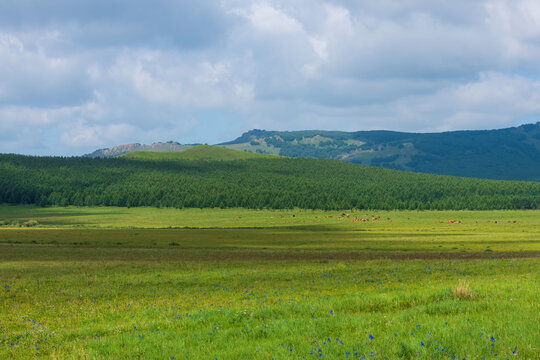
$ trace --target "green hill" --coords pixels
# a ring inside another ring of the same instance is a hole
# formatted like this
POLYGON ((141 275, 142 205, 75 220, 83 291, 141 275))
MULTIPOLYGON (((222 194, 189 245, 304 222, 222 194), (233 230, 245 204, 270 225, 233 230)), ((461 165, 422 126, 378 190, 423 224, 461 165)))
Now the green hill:
POLYGON ((96 158, 100 158, 115 157, 124 154, 137 151, 140 152, 173 152, 182 151, 188 149, 194 145, 187 144, 181 144, 177 142, 170 141, 166 142, 157 142, 150 145, 147 145, 136 143, 127 144, 115 146, 111 148, 101 149, 95 151, 89 154, 84 155, 85 157, 96 158))
POLYGON ((410 133, 387 131, 363 131, 355 132, 321 131, 312 130, 291 132, 256 130, 249 131, 233 141, 221 144, 226 147, 245 151, 276 154, 284 156, 335 159, 354 163, 416 172, 471 177, 495 179, 540 181, 540 122, 507 129, 475 131, 457 131, 438 133, 410 133))
POLYGON ((270 157, 271 155, 260 154, 233 150, 216 146, 204 145, 196 145, 188 149, 178 152, 141 152, 137 151, 121 155, 119 156, 127 159, 146 160, 159 160, 163 161, 172 160, 193 160, 216 161, 225 161, 247 159, 270 157))
MULTIPOLYGON (((367 131, 351 132, 311 130, 303 131, 279 131, 251 130, 234 140, 217 145, 226 148, 251 153, 270 154, 291 157, 302 157, 340 160, 353 163, 407 171, 426 173, 491 179, 510 180, 540 181, 540 122, 506 129, 474 131, 456 131, 437 133, 411 133, 387 131, 367 131)), ((170 141, 150 145, 132 144, 120 145, 112 148, 99 150, 84 156, 93 158, 100 157, 113 157, 132 152, 182 152, 194 146, 170 141)), ((159 159, 163 156, 147 155, 147 159, 159 159)), ((188 155, 198 159, 197 154, 188 155)), ((237 156, 230 153, 233 158, 237 156)))
POLYGON ((227 208, 238 207, 260 209, 264 208, 347 209, 525 209, 540 207, 540 182, 497 181, 413 173, 353 164, 334 160, 264 156, 215 147, 201 146, 179 153, 165 154, 137 153, 116 158, 86 158, 38 157, 15 155, 0 155, 0 203, 21 204, 94 206, 150 206, 212 208, 216 207, 227 208))

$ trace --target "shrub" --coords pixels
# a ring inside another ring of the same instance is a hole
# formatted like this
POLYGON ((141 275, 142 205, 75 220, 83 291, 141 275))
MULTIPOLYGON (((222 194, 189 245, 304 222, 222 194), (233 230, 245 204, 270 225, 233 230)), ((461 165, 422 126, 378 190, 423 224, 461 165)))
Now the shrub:
POLYGON ((23 227, 34 227, 38 225, 39 224, 38 221, 34 220, 35 219, 31 219, 27 221, 22 224, 23 227))

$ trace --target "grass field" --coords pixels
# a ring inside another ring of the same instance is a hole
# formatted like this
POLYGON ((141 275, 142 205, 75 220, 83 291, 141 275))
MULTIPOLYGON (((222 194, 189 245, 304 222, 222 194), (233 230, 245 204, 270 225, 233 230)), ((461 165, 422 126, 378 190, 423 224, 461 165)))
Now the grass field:
POLYGON ((398 358, 491 359, 539 359, 540 323, 538 299, 540 294, 540 211, 438 212, 350 212, 348 217, 339 212, 307 211, 275 211, 130 208, 52 208, 0 206, 0 265, 0 358, 113 359, 394 359, 398 358))

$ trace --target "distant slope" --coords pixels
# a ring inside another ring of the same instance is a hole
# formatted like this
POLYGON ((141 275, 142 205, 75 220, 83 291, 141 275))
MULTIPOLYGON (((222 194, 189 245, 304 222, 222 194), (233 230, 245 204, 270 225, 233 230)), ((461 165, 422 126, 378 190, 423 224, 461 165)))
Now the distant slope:
POLYGON ((295 158, 250 154, 217 147, 200 146, 184 152, 169 154, 137 153, 115 158, 77 158, 35 157, 16 155, 0 155, 0 203, 21 204, 94 206, 152 206, 214 208, 241 207, 259 209, 265 208, 282 209, 288 208, 325 209, 517 209, 540 208, 540 182, 526 182, 482 180, 405 172, 323 159, 295 158))
POLYGON ((188 149, 194 145, 185 145, 175 142, 170 141, 168 142, 158 142, 151 145, 143 145, 138 143, 134 143, 116 146, 112 148, 100 149, 93 152, 89 154, 84 155, 84 157, 97 158, 102 158, 113 157, 132 152, 136 151, 143 152, 171 152, 182 151, 188 149))
POLYGON ((225 147, 245 151, 276 154, 292 157, 309 157, 342 160, 354 163, 409 171, 438 174, 495 179, 540 181, 540 122, 513 128, 494 130, 472 131, 458 131, 438 133, 409 133, 386 131, 341 132, 337 131, 295 131, 289 132, 257 130, 250 131, 233 141, 221 144, 225 147))
MULTIPOLYGON (((346 161, 353 163, 416 172, 491 179, 540 181, 540 122, 507 129, 475 131, 457 131, 438 133, 410 133, 386 131, 369 131, 349 132, 312 130, 287 132, 281 131, 252 130, 232 141, 217 145, 227 148, 246 152, 278 155, 292 157, 322 158, 346 161)), ((86 157, 112 157, 137 151, 160 152, 172 152, 185 150, 193 146, 171 142, 148 145, 134 144, 121 145, 108 149, 97 150, 86 157)))
POLYGON ((143 152, 137 151, 121 155, 121 157, 129 159, 150 160, 194 160, 217 161, 223 161, 247 159, 266 157, 272 156, 268 155, 232 150, 216 146, 204 145, 196 145, 188 149, 180 152, 143 152))

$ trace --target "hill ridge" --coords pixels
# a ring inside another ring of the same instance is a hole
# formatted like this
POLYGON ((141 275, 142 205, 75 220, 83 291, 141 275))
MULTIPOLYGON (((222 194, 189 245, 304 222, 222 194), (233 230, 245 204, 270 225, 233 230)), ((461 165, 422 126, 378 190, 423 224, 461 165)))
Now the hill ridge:
POLYGON ((187 149, 193 146, 195 144, 181 144, 177 142, 173 141, 169 141, 165 142, 156 142, 149 145, 142 144, 138 143, 133 143, 118 145, 111 148, 107 148, 99 149, 91 153, 83 155, 83 157, 100 158, 113 157, 128 153, 137 151, 152 152, 171 152, 182 151, 187 149))
POLYGON ((270 157, 275 155, 260 154, 230 149, 212 145, 195 145, 180 152, 149 152, 137 151, 119 155, 119 157, 128 159, 143 160, 188 160, 217 161, 228 161, 235 160, 252 159, 270 157))
MULTIPOLYGON (((464 130, 433 133, 415 133, 378 130, 349 132, 321 130, 283 131, 254 129, 246 132, 234 140, 218 144, 217 146, 246 152, 278 155, 290 157, 324 158, 393 169, 434 174, 491 179, 510 180, 540 181, 540 122, 507 128, 490 130, 464 130)), ((115 156, 130 152, 119 146, 115 155, 113 149, 100 152, 100 157, 115 156)), ((184 150, 194 145, 182 145, 184 150)), ((141 147, 152 147, 146 144, 141 147)), ((164 151, 178 151, 174 149, 164 151)), ((145 151, 154 151, 147 148, 145 151)))

